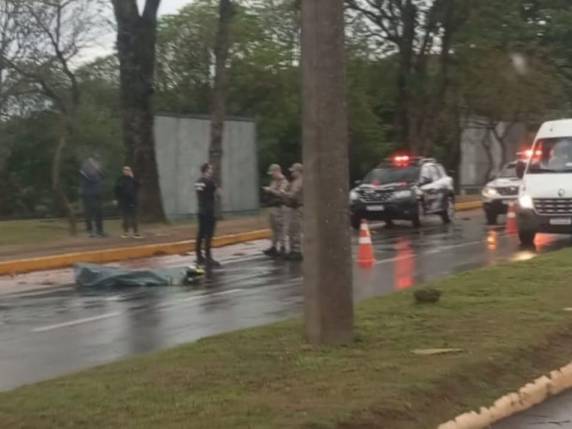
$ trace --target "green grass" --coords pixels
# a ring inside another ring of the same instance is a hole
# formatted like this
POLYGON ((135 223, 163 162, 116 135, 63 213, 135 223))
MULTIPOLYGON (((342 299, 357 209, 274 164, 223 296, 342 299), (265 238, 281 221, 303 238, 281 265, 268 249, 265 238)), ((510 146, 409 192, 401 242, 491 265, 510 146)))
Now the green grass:
POLYGON ((572 360, 572 315, 562 310, 572 306, 572 251, 566 250, 523 263, 501 266, 458 275, 430 284, 444 293, 437 305, 415 305, 411 291, 368 301, 359 306, 356 317, 356 338, 351 347, 311 348, 301 340, 301 322, 293 321, 222 335, 174 349, 105 366, 74 375, 0 394, 0 427, 11 428, 306 428, 360 428, 417 429, 430 428, 464 411, 487 404, 545 372, 572 360), (462 354, 423 357, 412 354, 414 348, 462 348, 462 354))
POLYGON ((4 221, 0 222, 0 246, 11 245, 44 243, 52 241, 63 240, 69 237, 68 228, 67 224, 63 221, 59 220, 47 220, 43 221, 35 220, 20 220, 16 221, 4 221))

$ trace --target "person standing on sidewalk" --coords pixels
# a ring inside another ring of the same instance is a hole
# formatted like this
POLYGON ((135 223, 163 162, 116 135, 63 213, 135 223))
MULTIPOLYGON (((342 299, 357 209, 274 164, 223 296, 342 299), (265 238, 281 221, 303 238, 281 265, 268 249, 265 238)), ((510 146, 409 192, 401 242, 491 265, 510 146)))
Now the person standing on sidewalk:
POLYGON ((81 195, 83 202, 84 212, 86 225, 86 229, 90 237, 105 237, 103 226, 103 189, 104 175, 99 160, 94 157, 89 157, 82 165, 80 172, 80 181, 81 195))
POLYGON ((270 210, 270 224, 272 232, 272 247, 264 251, 265 255, 274 258, 281 256, 286 256, 285 217, 285 207, 282 195, 286 190, 288 186, 288 182, 282 172, 281 167, 277 164, 272 164, 269 168, 268 173, 272 178, 270 186, 263 188, 270 198, 269 202, 270 210))
POLYGON ((210 164, 206 163, 201 166, 201 178, 195 184, 195 189, 197 194, 198 206, 198 216, 199 224, 196 242, 196 249, 197 263, 212 268, 220 267, 220 264, 212 258, 211 247, 216 225, 216 216, 215 212, 216 202, 216 196, 218 188, 213 178, 213 169, 210 164), (202 249, 204 243, 205 255, 203 257, 202 249))
POLYGON ((287 259, 293 261, 299 261, 303 260, 302 249, 303 207, 303 166, 299 163, 295 163, 290 169, 292 176, 292 180, 289 184, 287 189, 282 194, 285 204, 288 208, 288 233, 290 248, 290 252, 287 259))
POLYGON ((122 222, 123 230, 122 238, 129 238, 129 232, 132 230, 133 238, 140 239, 144 237, 139 234, 138 227, 137 211, 138 201, 139 182, 135 178, 131 167, 125 166, 123 169, 123 174, 118 180, 115 187, 115 194, 118 205, 121 212, 123 223, 122 222))

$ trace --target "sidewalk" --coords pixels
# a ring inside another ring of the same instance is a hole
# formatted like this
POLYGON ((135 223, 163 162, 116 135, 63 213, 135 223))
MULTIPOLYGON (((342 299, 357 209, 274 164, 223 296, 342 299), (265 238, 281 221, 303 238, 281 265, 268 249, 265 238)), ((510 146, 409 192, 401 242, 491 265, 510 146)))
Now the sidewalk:
MULTIPOLYGON (((190 221, 169 225, 161 224, 143 225, 141 229, 146 238, 142 240, 124 240, 119 237, 121 233, 119 220, 112 220, 105 223, 106 231, 110 236, 104 239, 90 239, 82 232, 76 237, 69 237, 65 221, 59 220, 33 220, 31 221, 10 221, 0 222, 0 261, 37 257, 67 253, 114 248, 133 247, 151 244, 169 243, 195 239, 196 231, 196 222, 190 221)), ((258 214, 246 216, 230 217, 218 223, 216 236, 220 236, 268 229, 268 219, 264 210, 258 214)), ((479 201, 473 197, 458 197, 458 203, 462 205, 479 201)), ((83 232, 83 224, 79 223, 79 230, 83 232)))
MULTIPOLYGON (((143 240, 123 239, 119 237, 121 233, 119 220, 107 221, 105 225, 109 237, 103 239, 97 238, 88 238, 84 232, 73 238, 68 235, 65 222, 58 220, 39 220, 35 221, 16 221, 0 222, 0 261, 47 256, 67 253, 100 250, 115 248, 127 248, 153 244, 170 243, 195 239, 197 224, 191 221, 172 225, 143 225, 141 229, 145 237, 143 240)), ((266 229, 268 224, 266 214, 262 212, 256 215, 229 218, 220 222, 217 226, 217 236, 241 233, 251 231, 266 229)), ((84 224, 79 224, 80 232, 84 224)))
MULTIPOLYGON (((194 238, 196 234, 196 224, 192 222, 172 225, 147 225, 141 229, 147 239, 139 240, 118 238, 120 234, 119 221, 106 222, 106 228, 109 238, 89 238, 85 236, 71 237, 67 235, 65 223, 61 220, 50 221, 16 221, 0 223, 0 275, 14 275, 28 272, 58 269, 72 266, 77 263, 105 263, 145 258, 164 255, 184 254, 194 249, 194 238)), ((269 238, 268 220, 264 210, 260 213, 249 217, 236 217, 221 221, 217 227, 217 233, 212 247, 221 247, 244 242, 269 238)), ((480 201, 470 198, 463 198, 455 204, 458 211, 466 211, 480 208, 480 201)))

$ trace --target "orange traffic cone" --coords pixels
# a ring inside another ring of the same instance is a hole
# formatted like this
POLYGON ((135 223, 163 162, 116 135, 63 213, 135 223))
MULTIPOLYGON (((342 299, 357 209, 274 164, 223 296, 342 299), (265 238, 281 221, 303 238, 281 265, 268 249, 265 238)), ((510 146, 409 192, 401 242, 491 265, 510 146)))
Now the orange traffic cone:
POLYGON ((518 228, 516 216, 515 203, 511 202, 509 205, 507 214, 506 225, 506 232, 509 234, 515 234, 518 232, 518 228))
POLYGON ((370 268, 374 266, 375 262, 374 252, 369 228, 367 223, 364 219, 361 225, 359 241, 358 253, 357 262, 360 267, 365 268, 370 268))

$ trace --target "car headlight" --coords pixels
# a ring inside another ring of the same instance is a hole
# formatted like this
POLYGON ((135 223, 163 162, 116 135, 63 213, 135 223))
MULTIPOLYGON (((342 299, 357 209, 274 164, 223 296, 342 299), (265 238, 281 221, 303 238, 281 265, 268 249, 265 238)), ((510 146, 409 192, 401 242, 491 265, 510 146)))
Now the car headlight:
POLYGON ((351 190, 350 193, 350 202, 354 202, 358 200, 359 200, 359 195, 357 191, 353 190, 351 190))
POLYGON ((482 195, 486 198, 495 198, 499 196, 499 195, 498 191, 494 188, 490 187, 485 187, 482 192, 482 195))
POLYGON ((412 191, 408 190, 403 190, 401 191, 397 191, 393 193, 392 198, 395 199, 407 199, 412 197, 412 191))
POLYGON ((524 194, 519 197, 519 204, 520 208, 525 209, 534 209, 534 204, 533 200, 531 196, 527 194, 524 194))

